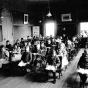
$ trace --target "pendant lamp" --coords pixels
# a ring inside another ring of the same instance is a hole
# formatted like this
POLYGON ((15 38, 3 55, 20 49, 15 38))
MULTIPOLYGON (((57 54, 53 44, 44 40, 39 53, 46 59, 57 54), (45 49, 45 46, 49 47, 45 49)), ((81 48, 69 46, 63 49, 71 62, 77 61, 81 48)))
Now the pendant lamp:
POLYGON ((49 0, 48 1, 48 7, 49 11, 47 15, 45 16, 51 17, 52 15, 50 11, 50 9, 49 0))

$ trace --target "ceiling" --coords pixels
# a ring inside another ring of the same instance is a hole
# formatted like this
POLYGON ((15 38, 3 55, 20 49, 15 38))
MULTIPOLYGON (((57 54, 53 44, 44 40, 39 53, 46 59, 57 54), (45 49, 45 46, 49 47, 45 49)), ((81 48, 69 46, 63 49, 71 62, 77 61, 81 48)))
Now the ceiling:
MULTIPOLYGON (((32 15, 34 19, 42 19, 44 15, 45 16, 48 12, 49 10, 48 6, 48 2, 49 4, 51 13, 52 13, 54 17, 60 15, 58 14, 63 13, 67 12, 65 13, 73 12, 73 14, 76 12, 81 13, 86 12, 84 11, 88 12, 88 0, 0 0, 0 9, 7 8, 10 10, 23 12, 25 13, 29 13, 31 18, 31 14, 32 15), (36 16, 33 16, 34 15, 36 16)), ((61 18, 55 17, 59 19, 61 18)))
POLYGON ((88 3, 87 0, 0 0, 0 8, 4 8, 5 7, 12 10, 16 10, 24 12, 30 12, 37 11, 41 12, 41 10, 45 10, 48 9, 48 1, 51 9, 55 9, 59 10, 61 8, 62 9, 63 8, 67 9, 65 8, 69 9, 67 8, 74 8, 74 9, 78 8, 82 8, 83 6, 83 8, 88 7, 88 3))

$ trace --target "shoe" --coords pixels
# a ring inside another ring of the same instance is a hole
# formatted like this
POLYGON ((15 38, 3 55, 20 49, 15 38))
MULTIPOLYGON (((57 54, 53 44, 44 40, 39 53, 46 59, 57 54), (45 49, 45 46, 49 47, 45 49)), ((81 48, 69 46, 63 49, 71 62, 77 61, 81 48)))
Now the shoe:
POLYGON ((57 81, 53 81, 53 84, 57 83, 55 82, 57 81))

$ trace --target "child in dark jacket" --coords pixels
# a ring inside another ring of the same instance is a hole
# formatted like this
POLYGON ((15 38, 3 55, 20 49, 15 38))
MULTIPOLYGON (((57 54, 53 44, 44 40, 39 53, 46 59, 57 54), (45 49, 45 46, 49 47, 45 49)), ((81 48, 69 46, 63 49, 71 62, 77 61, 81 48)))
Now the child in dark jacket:
POLYGON ((22 56, 21 61, 18 65, 19 67, 20 65, 21 70, 25 73, 27 73, 26 66, 27 68, 27 65, 31 63, 32 59, 31 55, 32 57, 30 50, 29 52, 29 47, 27 47, 26 46, 25 51, 22 56))
POLYGON ((77 66, 79 75, 80 77, 80 82, 81 80, 80 86, 84 86, 85 83, 87 79, 88 71, 88 51, 86 50, 84 50, 84 52, 81 57, 79 61, 77 66))

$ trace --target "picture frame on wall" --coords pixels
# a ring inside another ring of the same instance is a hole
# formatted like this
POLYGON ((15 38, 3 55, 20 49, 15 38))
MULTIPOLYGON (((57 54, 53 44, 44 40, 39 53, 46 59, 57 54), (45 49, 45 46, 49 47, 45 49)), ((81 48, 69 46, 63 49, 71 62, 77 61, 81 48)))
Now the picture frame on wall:
POLYGON ((71 13, 66 13, 68 14, 61 14, 61 21, 64 22, 68 21, 72 21, 71 17, 71 13))
POLYGON ((33 36, 40 36, 40 27, 38 26, 33 26, 33 36))
POLYGON ((24 14, 24 24, 28 24, 28 14, 24 14))

